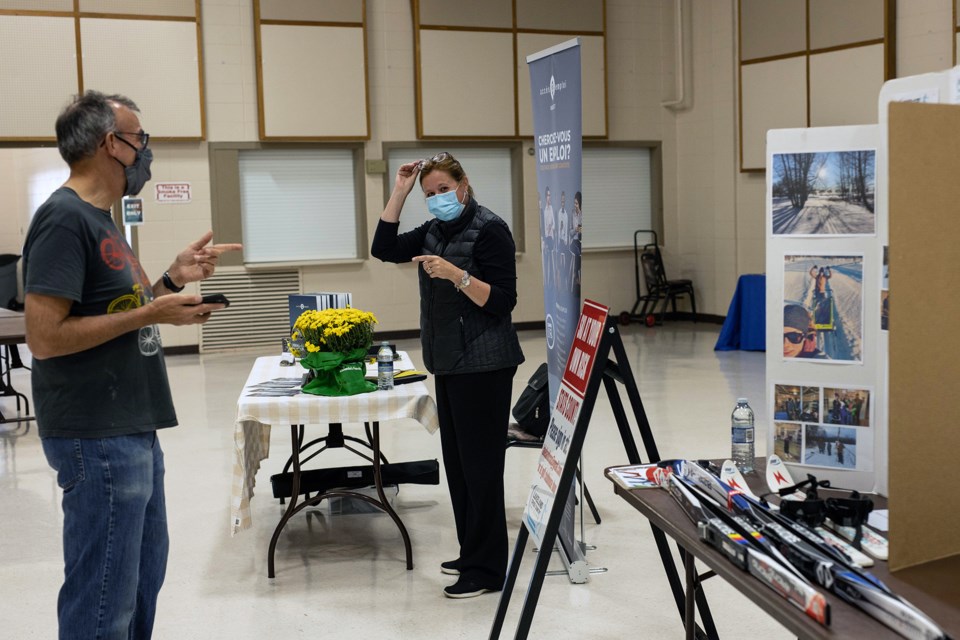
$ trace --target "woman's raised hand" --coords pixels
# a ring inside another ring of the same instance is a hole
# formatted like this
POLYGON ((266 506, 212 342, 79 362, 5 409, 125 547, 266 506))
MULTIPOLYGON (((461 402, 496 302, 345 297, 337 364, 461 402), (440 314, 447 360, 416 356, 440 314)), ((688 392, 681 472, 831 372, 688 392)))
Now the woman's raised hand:
POLYGON ((398 170, 395 182, 395 190, 399 191, 404 195, 409 194, 416 182, 416 178, 419 173, 421 161, 417 160, 412 162, 401 165, 398 170))

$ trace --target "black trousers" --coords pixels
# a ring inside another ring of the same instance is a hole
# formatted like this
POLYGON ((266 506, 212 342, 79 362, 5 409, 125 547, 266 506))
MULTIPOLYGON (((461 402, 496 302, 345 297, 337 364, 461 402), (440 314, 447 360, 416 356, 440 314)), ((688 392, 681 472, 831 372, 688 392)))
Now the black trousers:
POLYGON ((500 589, 505 579, 508 556, 508 545, 504 498, 504 468, 507 430, 511 405, 512 383, 516 366, 491 372, 436 376, 435 381, 443 461, 453 509, 460 550, 460 577, 483 587, 500 589))

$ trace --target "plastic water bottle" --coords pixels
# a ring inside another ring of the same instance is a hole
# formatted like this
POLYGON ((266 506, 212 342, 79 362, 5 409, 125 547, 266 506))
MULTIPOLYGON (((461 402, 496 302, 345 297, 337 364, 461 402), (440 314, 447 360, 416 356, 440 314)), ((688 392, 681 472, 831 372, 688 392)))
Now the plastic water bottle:
POLYGON ((755 436, 754 413, 746 398, 739 398, 731 416, 731 439, 732 457, 742 474, 753 471, 755 452, 755 436))
POLYGON ((394 388, 394 355, 388 341, 383 341, 377 353, 378 373, 378 389, 383 390, 389 390, 394 388))

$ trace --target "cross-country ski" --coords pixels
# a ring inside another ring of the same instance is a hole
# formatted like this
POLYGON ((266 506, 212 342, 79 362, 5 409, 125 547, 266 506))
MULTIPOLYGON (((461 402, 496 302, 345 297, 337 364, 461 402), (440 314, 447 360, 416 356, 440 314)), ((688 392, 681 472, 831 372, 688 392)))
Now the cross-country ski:
MULTIPOLYGON (((828 544, 842 552, 859 567, 869 567, 874 565, 873 559, 859 551, 848 542, 836 534, 821 527, 817 527, 813 530, 828 544)), ((752 498, 759 501, 759 497, 754 494, 734 462, 730 460, 725 460, 721 468, 720 479, 732 488, 740 491, 752 498)), ((778 510, 777 505, 769 504, 770 510, 778 510)), ((793 494, 789 497, 802 499, 802 495, 793 494)))

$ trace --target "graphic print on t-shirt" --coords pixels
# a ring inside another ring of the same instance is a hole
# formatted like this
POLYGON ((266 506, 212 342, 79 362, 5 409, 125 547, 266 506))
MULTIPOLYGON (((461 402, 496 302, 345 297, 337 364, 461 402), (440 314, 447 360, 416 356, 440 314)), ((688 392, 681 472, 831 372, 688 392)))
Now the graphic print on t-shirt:
MULTIPOLYGON (((100 244, 101 259, 110 269, 119 271, 128 268, 133 281, 132 292, 121 295, 111 301, 107 309, 108 314, 132 310, 152 301, 152 288, 142 267, 127 243, 116 231, 110 230, 100 244)), ((139 329, 138 336, 138 344, 140 353, 145 356, 155 356, 162 346, 159 329, 155 324, 139 329)))
POLYGON ((127 266, 128 258, 131 255, 126 244, 120 237, 118 233, 113 231, 108 231, 106 238, 101 241, 100 246, 101 259, 110 268, 117 271, 123 270, 127 266))

